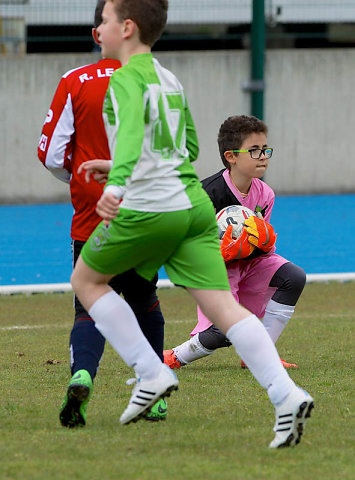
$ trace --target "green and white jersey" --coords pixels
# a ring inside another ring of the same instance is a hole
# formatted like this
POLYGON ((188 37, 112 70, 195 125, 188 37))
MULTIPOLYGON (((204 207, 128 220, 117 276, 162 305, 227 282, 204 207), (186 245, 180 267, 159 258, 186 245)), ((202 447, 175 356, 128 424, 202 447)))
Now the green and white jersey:
POLYGON ((206 197, 193 167, 190 162, 196 160, 198 153, 198 142, 196 132, 182 86, 176 77, 149 54, 132 55, 127 65, 118 70, 112 75, 104 103, 103 113, 113 164, 105 189, 112 192, 119 198, 123 198, 122 208, 148 212, 166 212, 187 209, 207 201, 206 197))

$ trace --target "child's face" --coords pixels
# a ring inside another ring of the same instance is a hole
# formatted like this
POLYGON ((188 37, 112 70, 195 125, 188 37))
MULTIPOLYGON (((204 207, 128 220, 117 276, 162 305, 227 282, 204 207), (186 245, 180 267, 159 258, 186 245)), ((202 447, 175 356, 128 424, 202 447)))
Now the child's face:
MULTIPOLYGON (((234 153, 229 156, 228 160, 234 173, 238 175, 238 173, 245 178, 261 178, 267 169, 269 161, 263 153, 259 159, 253 159, 249 152, 243 152, 241 153, 234 153)), ((263 133, 253 133, 247 137, 241 146, 238 150, 262 149, 268 147, 267 142, 267 136, 263 133)))
POLYGON ((122 24, 118 20, 117 16, 115 12, 113 2, 108 1, 110 2, 106 2, 102 14, 102 22, 97 29, 98 38, 102 49, 102 57, 107 58, 119 59, 119 53, 120 47, 122 43, 122 24))

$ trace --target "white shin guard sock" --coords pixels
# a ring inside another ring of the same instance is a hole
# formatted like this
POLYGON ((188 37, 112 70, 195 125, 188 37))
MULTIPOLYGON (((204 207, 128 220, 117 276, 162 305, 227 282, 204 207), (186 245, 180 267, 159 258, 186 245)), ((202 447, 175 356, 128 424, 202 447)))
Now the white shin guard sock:
POLYGON ((275 347, 265 328, 255 315, 251 315, 230 327, 226 335, 233 345, 236 351, 246 364, 251 372, 262 387, 267 390, 271 402, 275 405, 282 403, 289 394, 295 385, 282 365, 275 347))
POLYGON ((266 307, 265 314, 263 320, 263 324, 270 336, 273 342, 276 343, 282 332, 288 323, 294 313, 295 307, 293 306, 281 304, 270 299, 266 307))
POLYGON ((199 338, 199 334, 196 334, 187 341, 180 345, 174 348, 173 350, 177 358, 182 365, 188 364, 196 360, 212 354, 215 351, 207 349, 200 343, 199 338))
POLYGON ((98 299, 90 308, 89 313, 95 322, 95 326, 108 341, 128 366, 133 367, 137 375, 142 378, 149 380, 154 378, 159 375, 162 363, 158 356, 154 351, 142 332, 134 314, 128 303, 121 298, 116 292, 111 291, 98 299))

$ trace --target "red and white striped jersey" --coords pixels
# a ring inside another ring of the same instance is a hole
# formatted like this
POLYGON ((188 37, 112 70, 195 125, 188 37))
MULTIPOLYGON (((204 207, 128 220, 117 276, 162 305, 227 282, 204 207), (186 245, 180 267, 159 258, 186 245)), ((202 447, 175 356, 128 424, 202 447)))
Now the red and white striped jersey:
POLYGON ((119 61, 110 59, 103 59, 96 63, 80 67, 69 71, 62 77, 55 94, 44 124, 38 147, 38 158, 52 174, 61 180, 70 183, 71 198, 74 209, 71 231, 71 237, 76 240, 86 241, 101 219, 95 212, 96 204, 102 193, 104 186, 91 179, 90 184, 86 183, 83 174, 78 175, 77 170, 81 163, 93 159, 110 159, 110 153, 102 116, 103 101, 112 72, 121 66, 119 61))

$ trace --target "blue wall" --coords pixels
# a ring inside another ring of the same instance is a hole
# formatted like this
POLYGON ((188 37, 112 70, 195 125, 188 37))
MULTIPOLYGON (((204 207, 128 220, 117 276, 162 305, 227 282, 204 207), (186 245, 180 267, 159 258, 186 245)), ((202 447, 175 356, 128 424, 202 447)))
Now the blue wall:
MULTIPOLYGON (((272 223, 278 235, 276 252, 304 268, 307 274, 314 273, 332 273, 355 272, 355 264, 353 252, 355 233, 355 195, 319 195, 315 196, 300 196, 278 197, 273 210, 272 223)), ((70 226, 73 207, 69 204, 53 204, 51 205, 16 206, 0 206, 0 285, 12 285, 62 283, 69 282, 71 270, 70 226)), ((160 278, 167 278, 163 269, 160 273, 160 278)))

